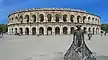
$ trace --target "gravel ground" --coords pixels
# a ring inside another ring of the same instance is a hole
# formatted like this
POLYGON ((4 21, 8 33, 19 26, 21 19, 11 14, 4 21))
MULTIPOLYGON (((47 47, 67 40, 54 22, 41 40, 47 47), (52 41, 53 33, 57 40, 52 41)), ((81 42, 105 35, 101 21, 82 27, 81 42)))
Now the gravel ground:
MULTIPOLYGON (((63 60, 63 55, 69 47, 72 42, 72 36, 70 35, 62 35, 58 36, 60 35, 52 36, 38 36, 40 37, 34 36, 18 36, 6 35, 1 38, 0 39, 0 60, 63 60)), ((108 44, 108 36, 105 36, 101 37, 98 35, 94 35, 92 38, 92 40, 87 40, 87 38, 85 35, 85 40, 87 45, 90 49, 92 52, 96 53, 96 54, 100 60, 108 60, 108 46, 107 48, 108 44)))

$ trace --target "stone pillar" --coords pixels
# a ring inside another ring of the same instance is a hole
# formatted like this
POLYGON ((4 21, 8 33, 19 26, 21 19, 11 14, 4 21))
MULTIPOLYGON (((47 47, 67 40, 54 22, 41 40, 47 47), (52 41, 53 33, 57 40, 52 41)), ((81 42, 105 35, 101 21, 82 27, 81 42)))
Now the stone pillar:
POLYGON ((62 36, 63 32, 63 26, 61 26, 60 29, 60 33, 62 36))
POLYGON ((73 16, 75 17, 73 19, 76 24, 77 22, 77 16, 73 16))
POLYGON ((42 27, 44 28, 44 35, 47 35, 47 27, 46 26, 42 27))
POLYGON ((27 28, 29 28, 29 35, 32 35, 32 26, 31 25, 27 28))
POLYGON ((68 27, 68 34, 72 34, 69 32, 71 31, 69 25, 68 27))
POLYGON ((36 26, 36 35, 39 34, 39 28, 40 27, 36 26))
POLYGON ((56 19, 54 14, 52 14, 52 17, 51 22, 55 22, 56 19))
POLYGON ((38 12, 36 15, 36 22, 40 22, 40 21, 39 18, 40 20, 39 14, 38 12))
POLYGON ((60 20, 59 22, 63 22, 63 15, 61 13, 60 17, 59 21, 60 20))
POLYGON ((70 19, 70 15, 67 15, 67 22, 71 22, 70 19))
POLYGON ((48 22, 47 15, 48 14, 44 14, 44 21, 42 22, 48 22))
POLYGON ((23 35, 25 35, 25 25, 23 28, 23 35))
POLYGON ((52 26, 52 35, 55 35, 55 28, 56 27, 52 26))

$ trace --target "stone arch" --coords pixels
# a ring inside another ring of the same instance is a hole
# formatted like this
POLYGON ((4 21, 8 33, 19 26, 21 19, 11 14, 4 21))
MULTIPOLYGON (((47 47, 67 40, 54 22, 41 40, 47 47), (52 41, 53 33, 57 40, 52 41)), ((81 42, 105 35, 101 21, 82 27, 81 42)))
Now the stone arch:
POLYGON ((51 22, 52 18, 52 15, 50 14, 47 15, 48 21, 49 22, 51 22))
POLYGON ((29 23, 29 15, 25 15, 26 22, 29 23))
POLYGON ((59 22, 60 18, 60 15, 58 14, 56 14, 55 17, 56 22, 59 22))
POLYGON ((73 34, 75 29, 74 27, 71 27, 70 31, 72 31, 69 33, 73 34))
POLYGON ((55 29, 55 35, 60 34, 60 29, 61 28, 57 27, 55 29))
POLYGON ((87 31, 86 32, 87 28, 85 27, 83 27, 83 30, 85 34, 87 31))
POLYGON ((67 22, 67 15, 65 13, 63 16, 63 21, 66 22, 67 22))
POLYGON ((34 26, 32 29, 32 35, 36 35, 36 28, 34 26))
POLYGON ((17 34, 17 28, 15 28, 15 34, 17 34))
POLYGON ((93 34, 94 36, 95 29, 94 27, 93 30, 93 34))
POLYGON ((13 33, 13 27, 12 29, 12 35, 13 33))
POLYGON ((47 29, 47 35, 52 35, 52 29, 53 28, 49 27, 47 29))
POLYGON ((97 24, 97 17, 95 20, 95 24, 97 24))
POLYGON ((70 21, 73 22, 74 22, 74 15, 70 15, 70 21))
POLYGON ((92 18, 88 17, 88 23, 90 23, 90 19, 92 18))
POLYGON ((88 31, 89 32, 91 32, 91 28, 89 26, 88 31))
POLYGON ((83 23, 85 23, 86 16, 83 16, 83 23))
POLYGON ((96 28, 96 34, 98 34, 98 28, 96 28))
POLYGON ((40 21, 41 22, 45 21, 44 20, 44 15, 42 14, 39 15, 40 21))
POLYGON ((67 34, 67 32, 68 28, 67 27, 63 27, 63 34, 67 34))
POLYGON ((25 30, 25 35, 29 35, 29 29, 28 26, 25 30))
POLYGON ((32 15, 33 22, 36 22, 36 15, 32 15))
POLYGON ((43 35, 44 33, 44 29, 45 28, 41 27, 39 29, 39 34, 43 35))
POLYGON ((23 23, 23 18, 24 17, 20 16, 20 22, 23 23))
POLYGON ((92 22, 94 22, 94 18, 92 18, 92 22))
POLYGON ((21 26, 19 29, 21 35, 23 35, 23 28, 21 26))
POLYGON ((80 23, 81 17, 82 16, 77 16, 77 23, 80 23))
POLYGON ((18 17, 16 15, 15 20, 18 21, 18 17))

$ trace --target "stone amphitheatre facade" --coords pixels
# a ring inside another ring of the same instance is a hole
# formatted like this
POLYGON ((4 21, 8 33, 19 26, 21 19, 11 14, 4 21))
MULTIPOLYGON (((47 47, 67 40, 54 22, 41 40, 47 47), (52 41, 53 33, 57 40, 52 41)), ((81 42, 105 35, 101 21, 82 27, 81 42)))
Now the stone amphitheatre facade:
POLYGON ((86 12, 86 11, 79 10, 67 8, 37 8, 39 9, 34 8, 32 9, 27 9, 14 12, 9 14, 8 19, 8 34, 14 34, 19 33, 23 35, 35 35, 39 34, 46 35, 55 35, 72 34, 75 29, 76 29, 76 25, 79 24, 83 25, 82 26, 81 29, 82 27, 82 31, 83 29, 85 33, 90 32, 92 32, 94 34, 99 34, 100 32, 100 19, 102 19, 98 16, 94 14, 86 12))

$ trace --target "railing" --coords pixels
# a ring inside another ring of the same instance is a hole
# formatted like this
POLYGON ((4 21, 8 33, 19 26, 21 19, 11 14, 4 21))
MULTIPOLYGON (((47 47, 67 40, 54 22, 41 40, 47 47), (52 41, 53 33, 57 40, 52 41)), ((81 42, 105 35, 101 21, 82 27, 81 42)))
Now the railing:
POLYGON ((79 49, 82 51, 76 51, 76 47, 74 43, 74 40, 73 42, 67 51, 64 56, 64 60, 97 60, 93 55, 93 54, 90 50, 85 43, 85 40, 84 43, 81 45, 83 46, 79 49))

